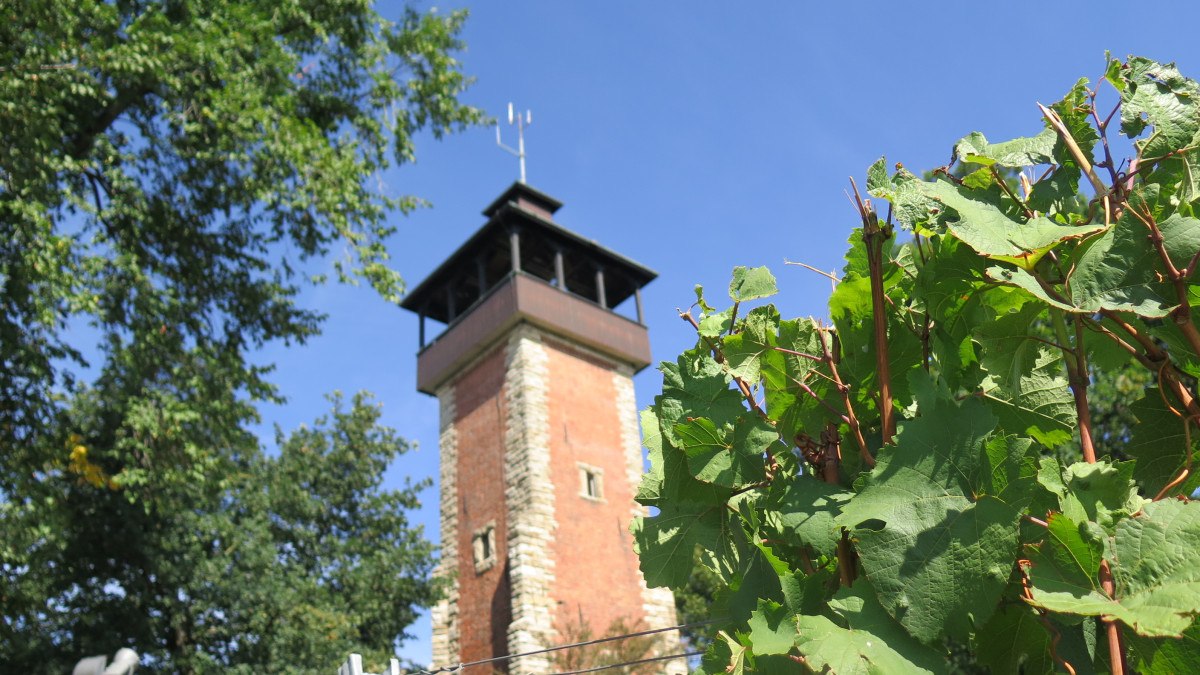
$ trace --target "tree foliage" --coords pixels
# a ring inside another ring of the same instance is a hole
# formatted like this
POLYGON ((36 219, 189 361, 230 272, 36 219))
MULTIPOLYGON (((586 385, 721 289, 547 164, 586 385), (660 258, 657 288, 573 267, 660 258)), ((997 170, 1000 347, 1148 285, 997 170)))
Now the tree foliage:
MULTIPOLYGON (((311 653, 302 638, 389 650, 416 603, 428 602, 430 590, 419 577, 430 553, 399 516, 412 494, 382 496, 365 489, 360 467, 288 451, 272 466, 247 428, 257 421, 256 402, 281 400, 254 352, 268 342, 301 343, 319 331, 322 316, 298 304, 297 295, 329 261, 343 281, 365 280, 387 300, 396 301, 404 286, 388 264, 385 240, 395 232, 389 218, 420 203, 381 185, 380 171, 413 158, 417 133, 439 136, 478 121, 481 114, 456 99, 468 82, 454 58, 463 17, 405 10, 396 22, 384 20, 363 0, 176 0, 157 2, 39 0, 0 7, 0 538, 0 662, 23 663, 37 651, 76 657, 132 645, 166 669, 184 670, 311 653), (331 567, 348 564, 405 567, 398 579, 344 580, 331 567), (413 546, 387 564, 352 542, 363 537, 384 546, 397 535, 413 546), (239 573, 229 551, 256 571, 307 565, 320 592, 293 570, 265 579, 239 573), (352 504, 312 475, 318 465, 373 507, 352 504), (304 489, 341 506, 336 519, 299 499, 304 489), (273 522, 249 525, 270 502, 283 509, 273 522), (267 591, 295 598, 272 615, 267 591), (297 582, 293 592, 273 582, 297 582), (292 488, 278 482, 294 473, 292 488)), ((373 468, 397 452, 396 439, 355 421, 369 445, 332 453, 361 452, 373 468)))
POLYGON ((707 614, 716 622, 702 671, 947 672, 967 664, 995 672, 1182 672, 1200 669, 1196 636, 1200 583, 1193 552, 1200 546, 1200 507, 1187 498, 1200 483, 1192 470, 1200 357, 1200 329, 1191 307, 1200 297, 1200 223, 1196 164, 1200 159, 1200 86, 1169 65, 1135 57, 1110 61, 1099 84, 1080 80, 1060 102, 1042 109, 1044 128, 1034 136, 993 144, 977 131, 955 144, 952 164, 920 177, 880 160, 868 169, 866 191, 889 204, 885 218, 853 186, 861 225, 853 231, 843 272, 829 301, 831 325, 815 319, 784 319, 772 305, 755 302, 776 292, 766 268, 735 270, 728 309, 716 309, 699 287, 694 308, 681 315, 697 329, 698 345, 663 366, 664 390, 643 418, 651 465, 637 499, 658 511, 633 525, 647 583, 681 590, 693 575, 692 551, 718 587, 707 614), (1118 162, 1117 124, 1135 156, 1118 162), (1097 107, 1102 87, 1116 107, 1097 107))

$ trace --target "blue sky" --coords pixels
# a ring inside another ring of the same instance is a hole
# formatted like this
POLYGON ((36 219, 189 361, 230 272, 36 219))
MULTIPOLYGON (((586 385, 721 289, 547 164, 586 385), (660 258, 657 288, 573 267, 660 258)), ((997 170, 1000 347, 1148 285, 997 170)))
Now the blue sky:
MULTIPOLYGON (((721 299, 734 265, 769 265, 778 278, 784 315, 823 315, 829 281, 783 261, 796 260, 827 270, 838 267, 856 215, 844 193, 851 175, 862 181, 868 165, 883 154, 918 172, 947 162, 954 141, 976 129, 993 141, 1037 133, 1041 127, 1035 102, 1053 103, 1082 75, 1094 80, 1104 69, 1104 51, 1177 61, 1184 74, 1200 78, 1200 44, 1177 37, 1200 17, 1199 5, 1159 3, 920 3, 907 10, 901 3, 529 2, 515 0, 474 5, 464 33, 463 68, 478 81, 463 98, 501 118, 509 100, 534 113, 526 136, 529 184, 565 202, 557 222, 658 271, 661 276, 643 291, 654 359, 669 360, 694 342, 690 329, 678 319, 674 308, 691 304, 697 282, 721 299)), ((384 421, 419 445, 386 476, 389 486, 413 478, 437 477, 437 401, 415 391, 416 318, 361 289, 331 285, 308 292, 305 301, 329 315, 323 335, 301 348, 270 348, 261 359, 279 365, 275 379, 289 398, 287 406, 264 408, 264 421, 290 429, 326 411, 324 392, 370 390, 384 406, 384 421)), ((433 206, 396 221, 400 231, 390 244, 395 264, 413 287, 485 221, 479 212, 517 177, 517 160, 497 148, 491 128, 418 144, 418 163, 389 172, 384 179, 390 192, 423 196, 433 206)), ((431 659, 427 618, 401 653, 424 664, 431 659)), ((660 377, 651 367, 635 378, 639 406, 648 405, 660 387, 660 377)), ((437 540, 436 491, 430 490, 415 518, 437 540)), ((398 17, 399 5, 381 3, 384 16, 398 17)), ((514 129, 504 128, 507 143, 515 143, 514 129)))

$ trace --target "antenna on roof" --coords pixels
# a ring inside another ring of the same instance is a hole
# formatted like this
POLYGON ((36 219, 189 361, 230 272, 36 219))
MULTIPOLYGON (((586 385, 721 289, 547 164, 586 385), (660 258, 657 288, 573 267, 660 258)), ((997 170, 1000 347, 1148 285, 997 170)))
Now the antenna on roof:
MULTIPOLYGON (((519 158, 520 174, 520 180, 522 184, 526 183, 526 170, 524 136, 524 128, 531 124, 531 111, 527 109, 523 115, 518 112, 515 116, 515 123, 518 129, 518 148, 514 149, 504 144, 501 140, 500 123, 496 124, 496 143, 502 149, 519 158)), ((508 122, 510 126, 514 124, 514 106, 511 101, 508 105, 508 122)))

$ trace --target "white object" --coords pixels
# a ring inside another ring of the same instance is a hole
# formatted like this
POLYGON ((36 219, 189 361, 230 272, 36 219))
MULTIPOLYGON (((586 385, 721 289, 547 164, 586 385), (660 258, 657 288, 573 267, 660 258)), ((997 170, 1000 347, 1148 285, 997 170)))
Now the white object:
POLYGON ((88 657, 80 660, 73 669, 72 675, 131 675, 136 669, 140 662, 140 656, 131 648, 121 648, 116 653, 111 664, 106 664, 108 659, 104 655, 88 657))
MULTIPOLYGON (((524 128, 530 125, 532 120, 531 111, 527 109, 523 116, 518 112, 515 116, 515 122, 518 128, 518 148, 514 149, 504 144, 501 140, 500 124, 496 124, 496 143, 502 149, 518 157, 520 168, 520 180, 522 184, 526 183, 526 172, 524 134, 524 128)), ((508 106, 508 121, 510 125, 514 124, 514 105, 510 102, 508 106)))
MULTIPOLYGON (((338 675, 375 675, 363 671, 361 654, 351 653, 343 664, 339 668, 338 675)), ((401 675, 398 659, 391 659, 387 669, 378 675, 401 675)))

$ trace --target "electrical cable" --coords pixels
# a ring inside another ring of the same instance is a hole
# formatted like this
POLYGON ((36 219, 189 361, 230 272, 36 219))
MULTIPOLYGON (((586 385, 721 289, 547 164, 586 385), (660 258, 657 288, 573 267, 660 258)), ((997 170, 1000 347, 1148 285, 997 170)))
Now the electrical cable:
MULTIPOLYGON (((504 661, 527 656, 532 656, 619 640, 705 625, 718 621, 718 618, 703 621, 673 626, 665 628, 651 629, 623 635, 605 637, 587 641, 551 647, 543 649, 516 654, 506 655, 427 670, 416 671, 417 675, 437 675, 441 673, 456 673, 469 667, 504 661)), ((668 658, 677 658, 685 655, 676 655, 668 658)), ((606 666, 603 668, 618 667, 616 666, 606 666)))
POLYGON ((555 673, 552 675, 577 675, 605 670, 659 661, 663 661, 700 655, 705 653, 701 651, 695 651, 678 654, 648 658, 639 660, 607 665, 585 669, 555 673))

